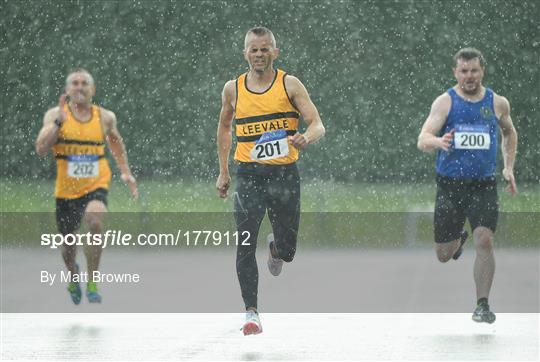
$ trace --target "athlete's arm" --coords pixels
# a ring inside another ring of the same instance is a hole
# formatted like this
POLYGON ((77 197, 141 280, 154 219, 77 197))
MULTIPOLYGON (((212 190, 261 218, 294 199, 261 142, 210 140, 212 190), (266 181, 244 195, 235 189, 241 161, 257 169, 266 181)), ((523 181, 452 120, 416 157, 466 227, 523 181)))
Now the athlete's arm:
POLYGON ((440 137, 436 136, 443 127, 446 121, 451 105, 451 98, 446 92, 440 96, 436 98, 432 105, 430 113, 423 126, 418 138, 418 142, 417 145, 418 149, 424 152, 431 152, 440 149, 447 151, 449 150, 453 137, 454 129, 440 137))
POLYGON ((499 96, 495 96, 495 109, 501 111, 500 116, 499 125, 501 129, 502 140, 501 145, 502 150, 504 167, 503 172, 503 176, 508 183, 506 191, 514 195, 517 193, 517 188, 514 176, 514 164, 516 156, 518 137, 510 115, 510 104, 506 98, 499 96))
POLYGON ((216 185, 220 197, 223 198, 227 197, 227 193, 231 182, 228 165, 230 152, 232 144, 232 124, 235 110, 234 109, 234 104, 236 96, 235 81, 230 81, 225 84, 222 94, 222 104, 217 132, 217 150, 220 170, 216 185))
POLYGON ((325 129, 317 109, 311 100, 307 91, 303 84, 294 76, 287 75, 285 78, 285 85, 288 94, 293 104, 301 114, 304 121, 308 126, 303 134, 298 133, 290 137, 290 141, 293 146, 297 148, 304 148, 309 144, 317 141, 325 135, 325 129))
POLYGON ((53 145, 57 142, 60 126, 64 123, 67 118, 64 108, 66 101, 66 95, 62 94, 59 100, 59 106, 53 108, 46 112, 44 116, 42 129, 40 131, 36 141, 36 151, 39 156, 45 156, 51 149, 53 145), (58 119, 59 126, 54 122, 58 119))
POLYGON ((133 175, 132 175, 128 161, 125 145, 117 127, 117 120, 115 114, 112 112, 101 108, 101 117, 107 142, 119 169, 121 173, 121 179, 129 186, 131 193, 134 198, 138 198, 138 193, 136 181, 133 175))

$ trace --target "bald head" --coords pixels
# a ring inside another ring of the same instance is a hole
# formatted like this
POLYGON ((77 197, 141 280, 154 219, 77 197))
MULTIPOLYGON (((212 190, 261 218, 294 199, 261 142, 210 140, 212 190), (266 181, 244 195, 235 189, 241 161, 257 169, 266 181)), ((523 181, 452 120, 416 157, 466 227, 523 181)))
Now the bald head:
POLYGON ((247 33, 246 32, 244 49, 248 49, 248 43, 252 36, 253 37, 261 37, 268 36, 270 40, 273 47, 276 48, 276 41, 272 31, 265 27, 253 27, 255 28, 251 28, 247 33))
POLYGON ((83 74, 87 77, 88 83, 89 85, 94 86, 94 80, 91 74, 86 70, 82 68, 76 68, 70 72, 66 78, 66 86, 69 85, 70 82, 72 77, 76 74, 83 74))

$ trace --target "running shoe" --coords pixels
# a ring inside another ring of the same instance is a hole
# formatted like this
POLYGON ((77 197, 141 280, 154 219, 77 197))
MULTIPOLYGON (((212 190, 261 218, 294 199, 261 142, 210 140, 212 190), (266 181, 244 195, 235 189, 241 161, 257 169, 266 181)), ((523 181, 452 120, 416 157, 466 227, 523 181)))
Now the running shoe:
POLYGON ((271 252, 272 246, 273 241, 274 243, 274 234, 270 233, 267 237, 267 241, 269 248, 268 260, 267 262, 268 268, 270 272, 273 276, 277 276, 281 274, 283 264, 283 260, 276 258, 273 257, 271 252))
POLYGON ((483 302, 478 304, 472 316, 473 321, 478 322, 483 322, 491 324, 495 322, 496 318, 495 314, 491 311, 490 310, 489 305, 487 302, 483 302))
POLYGON ((90 303, 101 303, 102 299, 101 295, 98 293, 97 288, 97 284, 94 282, 88 282, 87 285, 86 295, 90 303))
POLYGON ((262 332, 262 328, 259 317, 257 312, 252 310, 248 310, 246 313, 246 321, 243 326, 242 329, 244 335, 253 335, 259 334, 262 332))
MULTIPOLYGON (((73 282, 69 282, 67 289, 70 294, 72 300, 75 305, 76 305, 80 304, 82 296, 82 293, 79 282, 75 282, 71 281, 73 282)), ((79 268, 78 264, 75 264, 76 274, 80 273, 79 272, 79 268)))
POLYGON ((461 255, 463 251, 463 246, 469 235, 467 231, 463 230, 461 233, 460 240, 460 246, 457 251, 456 251, 452 257, 455 260, 457 260, 461 255))

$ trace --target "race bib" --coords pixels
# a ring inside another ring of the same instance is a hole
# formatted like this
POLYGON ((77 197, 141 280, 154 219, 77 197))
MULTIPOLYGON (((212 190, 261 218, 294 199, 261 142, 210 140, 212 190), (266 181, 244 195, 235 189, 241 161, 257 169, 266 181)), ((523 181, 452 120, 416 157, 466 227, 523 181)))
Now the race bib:
POLYGON ((454 143, 456 149, 466 149, 489 150, 490 146, 490 142, 489 125, 457 125, 454 135, 454 143))
POLYGON ((97 177, 99 174, 98 155, 68 155, 68 176, 76 178, 84 178, 97 177))
POLYGON ((287 156, 289 153, 289 147, 287 138, 287 134, 285 130, 278 130, 276 131, 268 132, 264 133, 261 137, 256 143, 254 147, 251 152, 251 160, 270 160, 278 158, 287 156))

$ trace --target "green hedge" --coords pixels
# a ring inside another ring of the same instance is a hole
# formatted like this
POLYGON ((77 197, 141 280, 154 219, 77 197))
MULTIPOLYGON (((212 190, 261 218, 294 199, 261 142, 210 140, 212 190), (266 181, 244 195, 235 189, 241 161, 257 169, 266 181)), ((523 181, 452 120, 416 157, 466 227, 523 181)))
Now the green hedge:
POLYGON ((419 180, 433 178, 434 158, 416 151, 417 135, 434 98, 454 84, 450 67, 452 55, 463 46, 475 46, 482 50, 487 60, 485 84, 511 100, 513 118, 520 136, 519 157, 515 172, 520 181, 538 181, 540 160, 538 123, 539 87, 539 33, 540 5, 535 1, 321 1, 258 1, 246 2, 194 1, 190 2, 44 1, 4 1, 0 3, 3 44, 0 53, 2 64, 2 177, 52 177, 54 168, 51 158, 37 158, 32 147, 45 111, 56 103, 68 70, 80 65, 93 72, 97 85, 96 101, 117 114, 120 130, 125 137, 131 162, 137 175, 155 178, 193 175, 200 178, 213 178, 217 171, 215 135, 223 84, 247 69, 241 53, 245 31, 255 25, 264 25, 274 30, 282 55, 276 65, 301 79, 308 89, 327 127, 326 139, 303 155, 301 165, 304 175, 343 180, 419 180))

